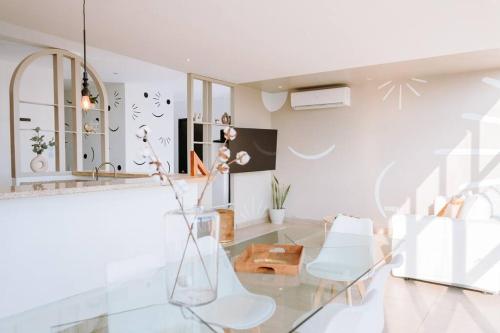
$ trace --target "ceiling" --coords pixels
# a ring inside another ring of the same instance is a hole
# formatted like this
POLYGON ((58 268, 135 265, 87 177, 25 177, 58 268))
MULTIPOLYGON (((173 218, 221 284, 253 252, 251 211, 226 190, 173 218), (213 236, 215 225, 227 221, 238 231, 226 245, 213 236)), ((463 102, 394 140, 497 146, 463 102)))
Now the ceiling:
POLYGON ((417 78, 423 79, 432 76, 446 74, 452 74, 476 71, 496 69, 500 69, 500 49, 473 52, 415 60, 347 69, 289 77, 247 83, 247 85, 269 92, 275 92, 293 90, 304 88, 337 85, 348 85, 365 81, 371 81, 384 82, 390 80, 417 78))
MULTIPOLYGON (((87 0, 88 43, 93 46, 184 72, 192 72, 237 83, 242 83, 359 67, 490 49, 500 48, 500 2, 496 0, 426 0, 414 1, 388 0, 369 1, 363 0, 260 0, 246 1, 224 0, 153 0, 133 1, 113 0, 87 0)), ((81 42, 81 1, 55 0, 41 2, 37 0, 0 0, 0 19, 18 25, 75 41, 81 42)))

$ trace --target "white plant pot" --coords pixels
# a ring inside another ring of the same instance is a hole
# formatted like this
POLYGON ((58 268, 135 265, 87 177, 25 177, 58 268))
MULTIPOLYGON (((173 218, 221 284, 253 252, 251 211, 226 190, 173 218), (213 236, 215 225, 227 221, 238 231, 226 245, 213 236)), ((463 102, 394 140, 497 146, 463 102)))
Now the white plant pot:
POLYGON ((274 224, 279 225, 283 224, 285 216, 285 209, 270 209, 269 213, 271 221, 274 224))
POLYGON ((31 160, 30 165, 31 170, 36 173, 39 172, 46 172, 48 169, 48 162, 46 158, 43 155, 39 154, 31 160))

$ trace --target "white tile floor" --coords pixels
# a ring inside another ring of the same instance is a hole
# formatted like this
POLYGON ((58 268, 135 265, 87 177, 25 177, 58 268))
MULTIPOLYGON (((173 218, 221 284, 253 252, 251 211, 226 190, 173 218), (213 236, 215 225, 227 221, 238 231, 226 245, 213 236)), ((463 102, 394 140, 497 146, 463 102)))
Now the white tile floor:
POLYGON ((500 332, 500 295, 489 295, 478 292, 417 281, 394 278, 390 278, 386 288, 385 304, 386 324, 385 333, 403 332, 414 333, 444 333, 448 332, 459 333, 489 333, 500 332))

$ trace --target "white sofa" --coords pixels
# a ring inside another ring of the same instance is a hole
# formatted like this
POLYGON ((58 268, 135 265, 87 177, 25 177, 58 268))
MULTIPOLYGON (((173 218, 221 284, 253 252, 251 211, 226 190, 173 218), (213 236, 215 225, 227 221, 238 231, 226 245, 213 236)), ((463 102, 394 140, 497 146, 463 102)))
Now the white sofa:
POLYGON ((392 237, 397 240, 401 239, 405 241, 399 250, 405 258, 403 266, 393 270, 393 275, 408 278, 433 282, 467 288, 496 294, 500 293, 500 219, 497 215, 500 207, 500 201, 492 203, 492 218, 481 220, 467 220, 433 216, 395 215, 391 218, 392 237))

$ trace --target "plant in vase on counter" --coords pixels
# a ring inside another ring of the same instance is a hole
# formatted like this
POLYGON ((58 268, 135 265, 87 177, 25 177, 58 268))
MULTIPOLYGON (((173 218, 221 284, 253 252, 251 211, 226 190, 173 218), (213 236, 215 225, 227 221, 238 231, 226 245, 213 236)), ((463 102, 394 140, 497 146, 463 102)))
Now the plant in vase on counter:
POLYGON ((47 142, 45 139, 45 135, 40 135, 41 130, 39 126, 34 129, 35 135, 29 139, 34 143, 31 144, 33 152, 38 155, 32 159, 30 163, 30 166, 33 172, 46 172, 48 169, 48 162, 46 158, 42 155, 44 151, 50 147, 55 147, 55 142, 54 137, 47 142))
POLYGON ((174 193, 179 209, 165 213, 165 217, 167 229, 167 252, 166 257, 168 298, 171 303, 182 306, 194 306, 209 303, 217 298, 217 284, 219 237, 219 216, 216 211, 203 209, 202 204, 204 196, 209 185, 215 179, 218 174, 227 174, 230 169, 230 165, 234 163, 244 165, 251 161, 248 152, 240 151, 231 158, 232 154, 227 143, 236 139, 237 133, 233 127, 227 127, 223 130, 225 141, 219 149, 215 160, 210 168, 201 192, 193 207, 186 207, 184 203, 184 196, 187 186, 187 182, 174 180, 162 163, 152 146, 149 139, 151 131, 146 125, 138 130, 136 136, 144 142, 146 146, 142 154, 154 168, 154 175, 158 176, 163 185, 170 185, 174 193))
POLYGON ((284 220, 285 216, 285 211, 284 204, 288 195, 291 185, 280 185, 278 179, 273 174, 272 187, 273 207, 270 211, 270 219, 273 224, 282 224, 284 220))

